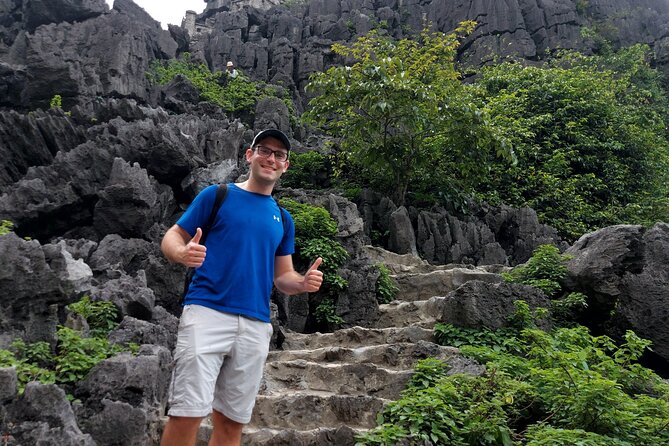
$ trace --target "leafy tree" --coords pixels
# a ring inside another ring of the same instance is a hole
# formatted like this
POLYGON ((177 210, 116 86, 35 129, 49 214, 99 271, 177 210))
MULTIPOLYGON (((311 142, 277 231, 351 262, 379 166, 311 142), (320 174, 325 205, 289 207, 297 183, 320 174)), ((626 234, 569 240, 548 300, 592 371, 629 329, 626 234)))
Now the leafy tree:
POLYGON ((314 189, 326 188, 329 187, 329 177, 331 170, 329 157, 316 151, 311 151, 304 153, 292 153, 290 157, 290 167, 281 178, 281 186, 286 187, 314 189))
POLYGON ((646 224, 669 218, 669 145, 666 132, 666 106, 657 74, 648 66, 647 54, 642 47, 634 47, 609 57, 588 57, 569 52, 545 67, 530 67, 507 63, 485 68, 478 83, 487 100, 487 109, 501 131, 511 139, 518 161, 516 166, 494 162, 488 179, 479 185, 480 198, 492 202, 503 202, 515 206, 529 206, 536 210, 543 222, 553 225, 567 238, 573 239, 588 231, 616 223, 635 223, 646 224))
POLYGON ((320 126, 340 139, 342 150, 348 157, 348 162, 363 164, 361 171, 382 187, 387 187, 397 205, 403 205, 410 184, 434 189, 434 180, 453 183, 462 188, 470 187, 484 170, 491 148, 497 148, 496 154, 511 157, 511 149, 498 138, 483 112, 477 104, 473 89, 463 84, 454 62, 460 38, 473 30, 474 22, 464 22, 450 35, 425 30, 417 40, 405 39, 394 41, 375 30, 360 38, 349 47, 338 44, 332 45, 333 53, 356 61, 350 66, 336 66, 311 76, 307 91, 319 94, 310 101, 310 109, 302 116, 309 122, 320 126))

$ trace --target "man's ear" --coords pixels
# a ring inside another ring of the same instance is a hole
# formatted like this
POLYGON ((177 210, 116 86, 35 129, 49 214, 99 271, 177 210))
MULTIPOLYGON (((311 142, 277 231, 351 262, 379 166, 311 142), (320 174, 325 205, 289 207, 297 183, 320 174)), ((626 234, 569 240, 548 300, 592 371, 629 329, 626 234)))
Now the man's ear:
POLYGON ((253 155, 253 151, 250 147, 246 150, 245 155, 245 156, 247 163, 250 163, 251 159, 251 158, 253 155))
POLYGON ((288 160, 286 160, 284 164, 283 172, 287 172, 285 171, 289 168, 290 164, 290 161, 288 160))

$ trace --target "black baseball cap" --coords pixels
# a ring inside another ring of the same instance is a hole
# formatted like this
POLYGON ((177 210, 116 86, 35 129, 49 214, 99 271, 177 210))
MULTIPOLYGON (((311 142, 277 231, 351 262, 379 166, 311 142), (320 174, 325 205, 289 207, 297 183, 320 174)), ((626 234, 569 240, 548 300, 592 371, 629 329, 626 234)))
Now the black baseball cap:
POLYGON ((264 139, 269 137, 273 137, 277 139, 282 142, 285 148, 289 151, 291 150, 291 145, 289 140, 287 136, 281 131, 277 129, 266 129, 256 134, 251 144, 251 148, 253 148, 264 139))

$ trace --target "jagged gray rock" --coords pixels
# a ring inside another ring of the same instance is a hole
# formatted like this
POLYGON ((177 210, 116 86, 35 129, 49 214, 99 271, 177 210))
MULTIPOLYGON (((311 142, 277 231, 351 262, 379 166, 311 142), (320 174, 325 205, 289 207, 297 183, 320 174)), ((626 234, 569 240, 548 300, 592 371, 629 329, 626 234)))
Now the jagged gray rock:
MULTIPOLYGON (((156 242, 200 188, 223 177, 231 180, 243 173, 242 146, 254 133, 212 104, 199 102, 199 93, 190 85, 151 86, 145 74, 152 60, 169 58, 184 50, 218 70, 230 59, 251 79, 277 82, 297 100, 296 109, 302 112, 307 98, 303 93, 309 74, 345 62, 331 52, 331 43, 347 41, 383 23, 390 36, 401 37, 421 29, 425 17, 440 31, 450 31, 463 19, 478 19, 479 27, 462 45, 461 61, 478 65, 496 54, 538 60, 552 47, 591 49, 595 42, 580 39, 580 28, 591 20, 618 25, 614 45, 643 41, 652 45, 661 68, 669 66, 668 5, 657 0, 592 0, 588 2, 520 0, 503 3, 486 0, 452 2, 413 0, 318 0, 288 8, 276 0, 211 0, 194 29, 165 31, 131 0, 116 0, 112 12, 99 0, 0 0, 0 106, 26 110, 47 107, 54 94, 63 96, 63 109, 0 112, 0 155, 5 161, 0 171, 0 218, 14 221, 17 233, 0 236, 0 303, 9 310, 0 313, 0 349, 16 338, 55 342, 55 329, 65 318, 63 307, 88 291, 116 302, 126 316, 111 341, 146 343, 139 358, 125 355, 106 361, 74 389, 82 403, 74 405, 78 424, 70 429, 72 408, 54 388, 30 391, 29 402, 17 395, 15 371, 0 369, 0 419, 15 423, 9 439, 32 445, 44 440, 61 444, 94 444, 85 427, 98 444, 157 444, 159 420, 164 408, 171 348, 174 344, 184 268, 165 262, 156 242), (40 399, 50 402, 60 416, 47 412, 27 422, 24 413, 35 414, 40 399)), ((335 194, 286 190, 284 195, 324 207, 338 220, 338 238, 354 257, 341 270, 350 287, 336 302, 336 311, 348 328, 325 334, 295 334, 309 326, 316 300, 298 295, 273 308, 274 345, 286 350, 272 353, 268 365, 279 373, 268 377, 255 420, 244 435, 247 444, 351 445, 356 432, 373 424, 373 410, 397 392, 417 358, 445 354, 458 372, 480 373, 480 367, 459 357, 456 350, 436 347, 430 325, 439 320, 501 326, 514 298, 527 298, 527 290, 498 284, 501 265, 521 264, 540 243, 561 243, 554 230, 540 225, 531 209, 482 208, 466 218, 440 208, 430 213, 399 209, 389 200, 364 191, 358 206, 335 194), (402 301, 379 307, 373 290, 377 274, 372 264, 385 261, 401 285, 402 301), (359 254, 373 240, 401 252, 418 252, 436 266, 415 257, 387 253, 359 254), (329 383, 346 395, 334 396, 322 388, 329 383), (302 394, 281 400, 282 392, 295 392, 294 383, 302 394), (273 419, 276 406, 287 412, 282 420, 273 419), (473 268, 459 262, 494 266, 473 268), (459 286, 474 278, 487 281, 459 286), (321 427, 327 419, 338 423, 321 427)), ((598 321, 613 335, 631 327, 655 342, 654 349, 667 359, 667 335, 661 319, 666 317, 666 224, 648 230, 589 238, 576 249, 571 288, 589 293, 592 309, 617 307, 615 318, 598 321), (612 261, 606 266, 606 249, 596 247, 612 241, 612 261)), ((292 127, 282 101, 268 98, 257 106, 253 128, 278 127, 294 136, 297 147, 307 130, 292 127)))
POLYGON ((562 242, 555 229, 539 223, 536 213, 530 208, 516 209, 505 206, 476 208, 469 214, 463 216, 442 208, 436 208, 432 211, 410 211, 407 216, 397 210, 396 206, 387 198, 367 190, 361 196, 358 206, 365 222, 365 234, 369 236, 375 234, 387 234, 388 246, 399 254, 411 254, 412 239, 414 238, 417 251, 421 258, 435 264, 464 263, 479 265, 515 265, 527 261, 535 248, 542 244, 555 244, 566 250, 566 244, 562 242))
POLYGON ((75 394, 85 402, 77 408, 77 417, 81 426, 94 437, 98 444, 156 444, 158 436, 157 427, 158 418, 164 409, 167 387, 170 375, 171 354, 165 347, 145 345, 141 347, 138 356, 127 354, 120 354, 104 361, 95 366, 84 380, 76 385, 75 394))
POLYGON ((61 0, 57 2, 31 0, 22 2, 29 15, 24 14, 23 32, 19 31, 4 54, 5 72, 0 84, 7 84, 19 90, 13 94, 18 101, 11 105, 21 107, 29 107, 38 104, 46 106, 55 94, 62 95, 63 103, 71 106, 82 96, 115 95, 129 97, 149 98, 150 85, 145 75, 151 61, 155 59, 175 57, 177 45, 167 31, 162 30, 156 21, 129 0, 116 0, 112 11, 108 13, 104 0, 71 1, 61 0))
POLYGON ((152 313, 155 303, 155 296, 153 290, 147 287, 144 271, 140 270, 136 276, 132 277, 120 272, 120 277, 106 281, 102 286, 97 287, 93 290, 93 294, 97 299, 112 302, 119 308, 123 316, 130 316, 142 320, 152 320, 152 313))
POLYGON ((45 340, 53 342, 58 321, 58 309, 55 302, 68 303, 68 298, 63 289, 57 273, 50 267, 42 247, 37 240, 27 241, 13 233, 0 236, 0 273, 0 304, 4 309, 0 314, 0 348, 7 348, 14 339, 21 338, 29 342, 41 341, 45 340), (24 303, 30 301, 30 306, 24 303))
POLYGON ((621 225, 608 227, 581 237, 566 253, 573 257, 567 264, 569 274, 565 285, 569 290, 584 292, 588 297, 589 308, 585 316, 591 324, 603 329, 612 336, 618 338, 627 330, 633 330, 638 336, 653 341, 652 352, 669 362, 669 330, 666 321, 669 316, 669 231, 669 224, 659 223, 648 229, 634 225, 621 225))
POLYGON ((33 32, 38 26, 53 23, 80 21, 99 16, 109 10, 104 0, 96 0, 62 1, 58 3, 46 0, 33 0, 23 2, 23 18, 28 31, 33 32))
POLYGON ((403 205, 398 209, 390 214, 390 219, 388 228, 390 235, 389 234, 388 246, 390 250, 399 254, 407 254, 418 255, 415 236, 409 215, 407 210, 403 205))
POLYGON ((163 308, 163 312, 159 317, 156 313, 161 307, 153 308, 152 321, 145 321, 129 316, 124 317, 120 325, 109 334, 108 338, 112 343, 123 344, 135 343, 140 345, 145 344, 151 344, 165 347, 172 352, 176 343, 176 335, 178 324, 178 319, 174 316, 168 313, 163 308))
POLYGON ((43 246, 45 257, 51 268, 58 276, 62 287, 65 293, 75 295, 82 295, 88 293, 92 288, 92 282, 93 274, 91 268, 81 259, 75 259, 65 247, 63 242, 56 244, 49 244, 43 246))
POLYGON ((117 235, 109 235, 101 241, 96 251, 91 255, 90 264, 91 268, 101 281, 119 278, 123 275, 136 276, 140 271, 144 271, 145 283, 154 293, 156 305, 162 306, 177 315, 180 311, 178 305, 183 288, 183 280, 186 270, 182 265, 169 263, 161 253, 158 246, 154 243, 139 239, 125 239, 117 235))
MULTIPOLYGON (((17 395, 18 389, 18 381, 17 372, 15 367, 2 367, 0 370, 0 402, 2 402, 4 408, 4 403, 14 399, 17 395)), ((0 415, 7 415, 0 411, 0 415)))
MULTIPOLYGON (((20 114, 13 110, 0 112, 0 139, 3 143, 0 147, 0 155, 3 160, 0 170, 0 192, 7 186, 19 180, 27 171, 29 167, 50 164, 58 151, 66 152, 85 141, 85 132, 83 127, 75 123, 60 109, 52 109, 47 111, 38 110, 28 115, 20 114)), ((0 94, 1 103, 4 95, 0 94)))
POLYGON ((44 385, 37 382, 31 382, 26 385, 25 393, 7 409, 11 419, 18 422, 7 425, 8 431, 2 434, 7 436, 18 445, 38 444, 55 444, 67 446, 96 446, 96 443, 91 436, 82 432, 79 427, 71 405, 62 389, 54 384, 44 385))
MULTIPOLYGON (((491 283, 475 280, 466 283, 450 293, 443 299, 439 300, 437 307, 440 312, 438 319, 440 322, 452 324, 456 326, 470 328, 484 328, 497 329, 509 326, 509 317, 515 313, 514 301, 523 300, 529 305, 531 309, 540 308, 550 309, 550 302, 543 292, 536 288, 525 285, 508 283, 491 283)), ((548 329, 552 326, 548 319, 540 320, 540 326, 544 329, 548 329)))
POLYGON ((170 214, 173 206, 173 196, 172 191, 169 187, 159 184, 147 174, 146 170, 141 168, 137 162, 131 165, 120 158, 114 158, 108 182, 104 188, 98 192, 98 200, 95 205, 94 211, 93 226, 100 235, 117 234, 127 238, 144 236, 153 225, 165 221, 170 214))
POLYGON ((0 36, 6 48, 0 48, 0 55, 6 55, 0 68, 0 91, 8 91, 4 104, 24 107, 36 103, 45 104, 55 94, 61 94, 70 106, 81 96, 116 95, 150 101, 153 94, 144 74, 151 60, 173 57, 179 51, 190 50, 195 60, 207 61, 212 69, 224 71, 227 60, 233 60, 239 69, 256 79, 282 84, 291 91, 301 111, 306 99, 302 94, 310 73, 341 62, 330 50, 332 43, 349 41, 382 24, 390 36, 401 37, 418 32, 428 20, 438 31, 451 32, 462 20, 477 20, 477 29, 464 41, 461 60, 479 66, 501 56, 532 60, 540 59, 552 48, 574 48, 587 52, 597 44, 581 37, 580 29, 593 23, 606 23, 618 31, 607 36, 617 47, 644 41, 653 47, 660 63, 666 62, 669 49, 666 26, 669 8, 663 0, 602 0, 580 3, 569 0, 546 1, 518 0, 501 4, 493 0, 446 3, 438 1, 311 1, 302 6, 287 8, 274 1, 209 2, 205 11, 186 29, 165 31, 140 8, 129 0, 117 0, 110 12, 102 0, 88 0, 84 2, 27 0, 20 2, 6 1, 0 7, 0 15, 9 19, 0 22, 0 36), (98 43, 92 51, 72 51, 86 46, 93 41, 98 43))
MULTIPOLYGON (((237 159, 239 146, 234 143, 241 140, 244 128, 216 118, 200 118, 195 115, 170 116, 159 108, 152 116, 130 122, 117 117, 88 131, 91 140, 67 152, 59 152, 51 164, 29 168, 25 176, 6 193, 0 196, 0 218, 14 221, 17 232, 43 239, 62 235, 73 228, 90 226, 95 219, 97 201, 104 198, 97 209, 104 212, 104 200, 112 200, 111 190, 105 190, 113 179, 134 174, 119 167, 117 176, 112 178, 114 159, 121 158, 128 163, 137 163, 162 186, 156 187, 162 213, 171 214, 173 203, 164 196, 166 184, 179 191, 180 183, 193 168, 224 159, 237 159)), ((149 197, 141 203, 123 203, 129 214, 141 215, 147 212, 146 205, 153 200, 149 197)), ((97 237, 105 236, 105 231, 112 230, 98 218, 97 237)), ((78 238, 76 232, 69 232, 69 238, 78 238)), ((135 110, 142 114, 141 107, 134 105, 135 110)), ((101 220, 109 221, 113 214, 101 220)), ((145 195, 151 191, 137 192, 145 195)))

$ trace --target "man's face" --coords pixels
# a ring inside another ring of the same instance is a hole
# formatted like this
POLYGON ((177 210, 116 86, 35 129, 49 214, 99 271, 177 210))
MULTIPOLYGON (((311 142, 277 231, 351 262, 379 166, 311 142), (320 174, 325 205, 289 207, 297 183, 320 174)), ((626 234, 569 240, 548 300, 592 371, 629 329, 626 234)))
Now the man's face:
POLYGON ((262 139, 254 148, 249 148, 246 152, 246 157, 247 161, 250 165, 251 172, 250 177, 257 181, 274 184, 288 168, 289 164, 288 158, 284 161, 280 161, 276 159, 277 156, 282 157, 282 154, 287 157, 288 151, 279 139, 271 137, 262 139))

